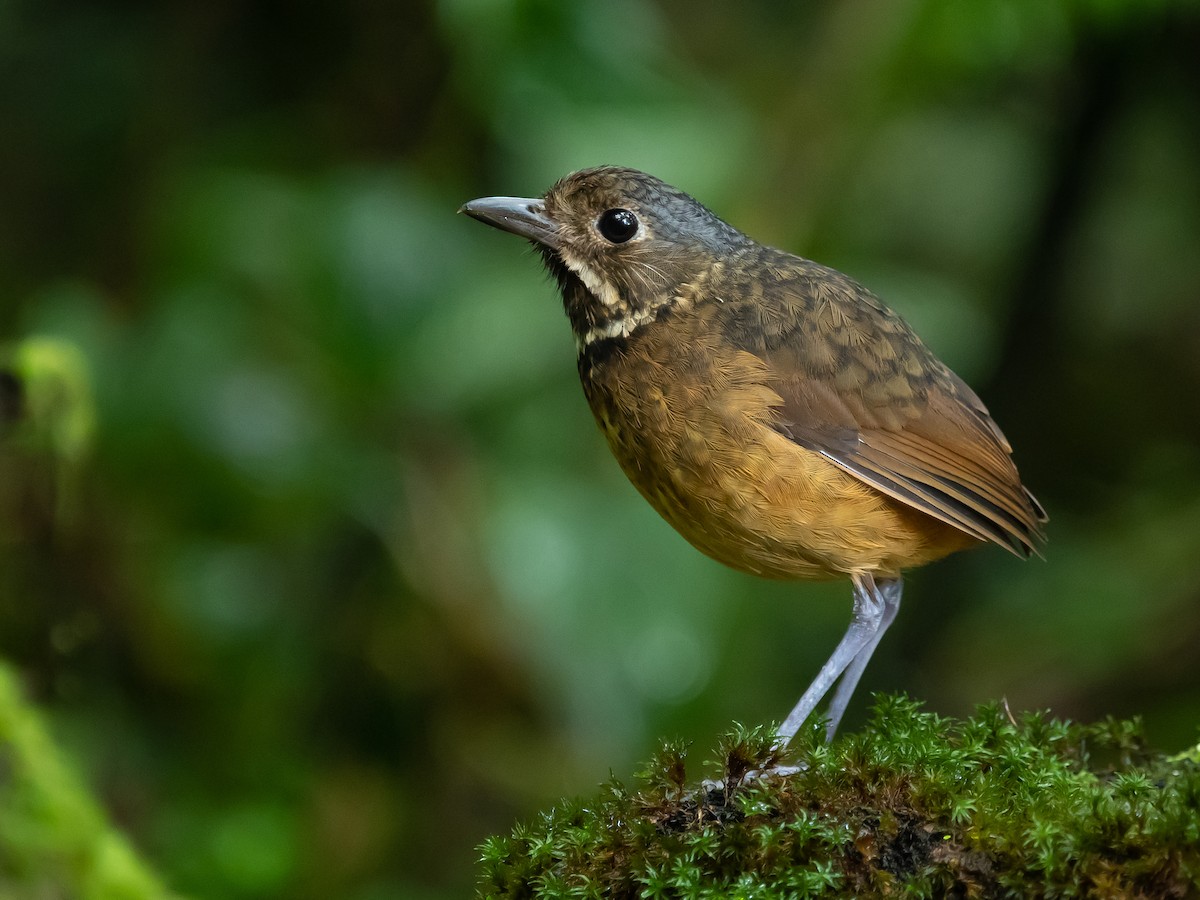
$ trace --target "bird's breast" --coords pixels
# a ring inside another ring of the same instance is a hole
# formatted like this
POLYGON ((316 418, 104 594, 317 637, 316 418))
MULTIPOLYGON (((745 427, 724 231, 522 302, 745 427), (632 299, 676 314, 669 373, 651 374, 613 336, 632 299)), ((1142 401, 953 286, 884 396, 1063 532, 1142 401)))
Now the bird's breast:
POLYGON ((902 567, 922 564, 964 545, 932 518, 895 502, 814 452, 800 447, 771 426, 781 399, 772 386, 773 374, 761 359, 728 343, 696 315, 655 322, 621 339, 596 343, 579 356, 580 375, 589 404, 622 469, 650 504, 695 547, 713 558, 742 571, 783 580, 828 578, 859 571, 895 576, 902 567))

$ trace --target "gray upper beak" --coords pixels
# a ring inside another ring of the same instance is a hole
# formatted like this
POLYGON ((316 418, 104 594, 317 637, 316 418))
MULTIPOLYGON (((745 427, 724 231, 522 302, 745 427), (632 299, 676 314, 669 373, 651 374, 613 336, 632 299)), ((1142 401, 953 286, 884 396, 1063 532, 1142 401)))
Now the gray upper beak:
POLYGON ((539 198, 497 197, 486 197, 467 202, 460 207, 459 211, 487 224, 552 248, 557 248, 561 244, 556 223, 545 214, 543 201, 539 198))

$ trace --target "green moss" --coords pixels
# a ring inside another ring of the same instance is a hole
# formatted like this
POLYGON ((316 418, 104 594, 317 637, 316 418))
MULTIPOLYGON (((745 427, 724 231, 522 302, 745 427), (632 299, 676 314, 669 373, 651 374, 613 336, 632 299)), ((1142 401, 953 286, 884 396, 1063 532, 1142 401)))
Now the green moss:
POLYGON ((614 780, 595 798, 567 803, 483 845, 480 897, 567 897, 747 898, 895 896, 914 897, 1183 897, 1200 893, 1200 765, 1192 754, 1169 758, 1147 751, 1138 722, 1113 721, 1083 726, 1030 713, 1017 722, 999 705, 985 706, 965 722, 938 717, 901 696, 878 699, 869 727, 826 746, 819 726, 800 735, 788 759, 777 759, 768 729, 736 729, 722 741, 711 782, 688 783, 686 747, 668 743, 639 774, 641 789, 632 792, 614 780), (777 762, 801 767, 787 776, 769 771, 777 762), (742 777, 765 767, 767 776, 742 777))

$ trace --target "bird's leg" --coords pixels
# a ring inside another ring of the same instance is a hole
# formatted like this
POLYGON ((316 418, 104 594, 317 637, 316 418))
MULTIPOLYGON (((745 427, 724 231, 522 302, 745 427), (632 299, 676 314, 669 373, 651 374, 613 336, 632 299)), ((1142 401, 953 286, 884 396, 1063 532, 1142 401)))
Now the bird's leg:
POLYGON ((883 605, 882 619, 870 640, 861 648, 841 677, 828 707, 827 716, 827 740, 831 741, 860 679, 860 678, 882 637, 894 620, 900 606, 903 582, 899 577, 893 580, 880 580, 874 582, 875 594, 883 605))
MULTIPOLYGON (((883 631, 887 602, 869 572, 852 575, 854 597, 853 618, 845 634, 835 650, 778 730, 779 746, 785 747, 839 677, 851 667, 859 655, 863 654, 862 664, 854 678, 855 682, 883 631)), ((850 696, 848 691, 842 703, 843 709, 850 696)), ((899 590, 895 600, 898 607, 899 590)))

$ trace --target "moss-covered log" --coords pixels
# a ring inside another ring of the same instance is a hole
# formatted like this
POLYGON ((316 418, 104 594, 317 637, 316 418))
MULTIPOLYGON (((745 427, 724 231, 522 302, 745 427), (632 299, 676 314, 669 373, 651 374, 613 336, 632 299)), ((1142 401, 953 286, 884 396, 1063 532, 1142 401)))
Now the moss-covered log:
POLYGON ((597 797, 565 803, 509 835, 491 839, 482 847, 481 897, 898 897, 1185 897, 1200 894, 1200 765, 1195 752, 1172 757, 1149 752, 1136 720, 1080 725, 1030 713, 1015 721, 1000 704, 987 706, 965 722, 938 717, 903 697, 880 698, 868 727, 826 746, 817 727, 804 734, 789 759, 776 759, 769 729, 736 729, 722 743, 713 781, 689 783, 685 747, 668 744, 647 767, 635 792, 613 781, 597 797), (779 763, 799 768, 784 775, 779 763))

